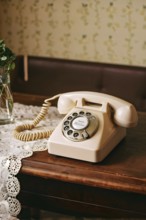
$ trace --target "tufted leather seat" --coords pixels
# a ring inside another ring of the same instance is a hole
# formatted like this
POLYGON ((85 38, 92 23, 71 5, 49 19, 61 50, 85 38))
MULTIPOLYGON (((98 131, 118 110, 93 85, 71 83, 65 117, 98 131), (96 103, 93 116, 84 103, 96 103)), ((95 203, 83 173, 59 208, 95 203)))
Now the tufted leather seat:
POLYGON ((12 90, 15 92, 19 92, 23 93, 40 95, 51 96, 60 93, 83 90, 86 91, 95 91, 105 93, 119 97, 128 101, 134 104, 138 111, 146 111, 146 68, 142 67, 129 66, 109 64, 92 62, 78 61, 69 60, 52 58, 36 57, 29 56, 28 61, 29 80, 24 82, 23 60, 23 56, 18 56, 16 62, 16 68, 12 80, 12 90))

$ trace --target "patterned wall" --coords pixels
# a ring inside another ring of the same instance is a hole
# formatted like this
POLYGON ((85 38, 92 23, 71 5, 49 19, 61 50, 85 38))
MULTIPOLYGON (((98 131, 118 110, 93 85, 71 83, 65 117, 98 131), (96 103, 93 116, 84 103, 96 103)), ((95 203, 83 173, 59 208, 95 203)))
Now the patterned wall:
POLYGON ((8 45, 14 50, 16 54, 25 54, 42 56, 94 61, 112 63, 116 63, 133 65, 146 66, 146 0, 0 0, 0 38, 3 38, 8 45))

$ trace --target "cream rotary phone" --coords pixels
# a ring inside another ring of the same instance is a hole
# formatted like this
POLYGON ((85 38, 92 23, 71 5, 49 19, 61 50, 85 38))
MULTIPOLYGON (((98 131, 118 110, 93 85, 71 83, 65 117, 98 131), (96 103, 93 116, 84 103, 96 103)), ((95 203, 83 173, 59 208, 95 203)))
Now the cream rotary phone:
POLYGON ((49 137, 48 142, 48 152, 55 155, 77 159, 92 162, 99 162, 103 160, 113 149, 126 135, 126 128, 136 126, 138 120, 137 113, 133 105, 121 99, 105 94, 100 93, 83 91, 73 92, 61 94, 55 96, 45 101, 39 114, 34 121, 30 124, 21 125, 16 127, 14 131, 14 136, 18 139, 25 141, 36 140, 36 139, 45 138, 49 137), (57 98, 58 98, 58 110, 60 114, 64 114, 66 115, 63 120, 59 124, 54 131, 46 131, 29 133, 24 130, 32 130, 42 119, 47 113, 50 105, 50 101, 57 98))

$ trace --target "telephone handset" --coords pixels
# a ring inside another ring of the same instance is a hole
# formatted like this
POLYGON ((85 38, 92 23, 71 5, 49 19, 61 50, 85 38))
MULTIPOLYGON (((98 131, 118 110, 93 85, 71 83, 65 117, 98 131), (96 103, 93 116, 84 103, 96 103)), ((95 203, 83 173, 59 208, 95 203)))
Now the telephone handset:
POLYGON ((110 152, 126 135, 126 128, 136 126, 138 119, 136 110, 132 104, 123 100, 110 95, 100 93, 92 92, 81 91, 77 92, 73 92, 61 94, 58 95, 46 100, 39 114, 36 118, 31 125, 22 125, 15 128, 14 135, 18 139, 26 141, 49 137, 48 144, 48 152, 51 154, 82 160, 93 162, 98 162, 103 160, 110 152), (50 105, 50 101, 59 97, 57 105, 58 110, 60 114, 67 114, 64 118, 55 129, 54 131, 39 132, 35 132, 31 134, 25 132, 25 130, 29 130, 33 129, 46 114, 50 105))

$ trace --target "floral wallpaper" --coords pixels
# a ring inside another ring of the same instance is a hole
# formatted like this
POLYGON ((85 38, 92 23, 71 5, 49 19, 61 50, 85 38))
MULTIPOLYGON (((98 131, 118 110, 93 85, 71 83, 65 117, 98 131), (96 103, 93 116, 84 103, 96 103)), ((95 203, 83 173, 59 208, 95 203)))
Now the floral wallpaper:
POLYGON ((16 54, 25 54, 39 56, 54 57, 71 59, 123 64, 133 65, 146 66, 146 0, 0 0, 0 38, 3 38, 8 45, 10 47, 14 50, 16 54))

